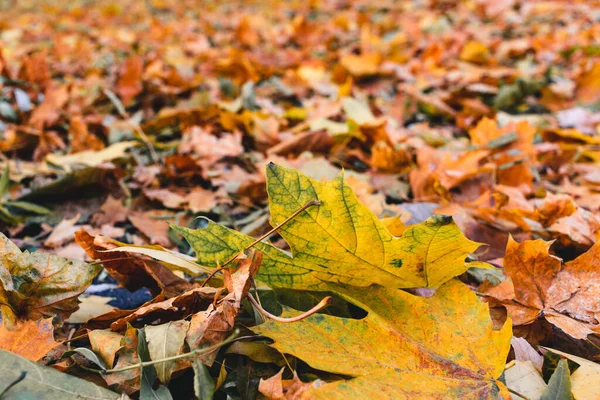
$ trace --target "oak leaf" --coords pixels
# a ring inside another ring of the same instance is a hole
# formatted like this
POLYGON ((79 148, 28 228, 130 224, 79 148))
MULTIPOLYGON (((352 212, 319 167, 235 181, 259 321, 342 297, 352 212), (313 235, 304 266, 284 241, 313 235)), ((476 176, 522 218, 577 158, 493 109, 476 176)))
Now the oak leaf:
MULTIPOLYGON (((257 278, 271 286, 301 289, 317 289, 324 286, 324 282, 344 283, 359 286, 367 286, 374 283, 390 287, 436 287, 469 269, 469 264, 464 262, 468 254, 478 248, 479 244, 464 237, 450 217, 434 216, 422 223, 408 228, 400 238, 395 238, 366 206, 362 204, 344 180, 343 174, 338 175, 335 179, 325 183, 314 180, 295 170, 283 168, 271 163, 266 170, 272 226, 278 226, 304 205, 312 201, 317 201, 321 204, 307 209, 279 228, 278 232, 290 245, 293 256, 265 243, 258 243, 255 247, 263 253, 263 262, 257 278)), ((188 240, 202 265, 215 266, 225 262, 253 242, 252 238, 209 221, 208 227, 195 230, 182 227, 171 226, 188 240)))
POLYGON ((493 330, 487 306, 478 300, 468 287, 455 279, 442 285, 431 298, 418 297, 396 289, 377 287, 348 289, 341 285, 330 285, 344 298, 365 309, 369 314, 363 320, 347 319, 318 314, 296 323, 286 324, 271 321, 253 328, 256 333, 269 337, 275 341, 272 346, 281 352, 291 354, 304 360, 313 368, 353 377, 349 380, 336 381, 310 390, 304 398, 342 399, 353 398, 405 399, 418 398, 511 398, 500 378, 503 372, 512 334, 510 321, 497 331, 493 330))

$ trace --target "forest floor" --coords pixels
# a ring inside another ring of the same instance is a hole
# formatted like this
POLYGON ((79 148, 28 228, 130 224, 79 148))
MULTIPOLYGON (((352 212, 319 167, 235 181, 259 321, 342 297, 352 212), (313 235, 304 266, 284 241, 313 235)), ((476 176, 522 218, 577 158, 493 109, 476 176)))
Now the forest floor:
MULTIPOLYGON (((352 398, 517 397, 535 399, 550 394, 592 400, 600 389, 600 250, 600 2, 492 0, 443 1, 225 1, 128 0, 103 2, 20 2, 0 9, 0 231, 5 235, 0 246, 0 347, 20 357, 1 354, 0 396, 45 395, 71 385, 83 397, 102 387, 137 398, 257 398, 344 397, 352 398), (53 367, 55 388, 21 376, 23 357, 53 367), (278 315, 319 312, 294 323, 280 323, 262 309, 278 315)), ((99 398, 114 396, 106 389, 99 398)))

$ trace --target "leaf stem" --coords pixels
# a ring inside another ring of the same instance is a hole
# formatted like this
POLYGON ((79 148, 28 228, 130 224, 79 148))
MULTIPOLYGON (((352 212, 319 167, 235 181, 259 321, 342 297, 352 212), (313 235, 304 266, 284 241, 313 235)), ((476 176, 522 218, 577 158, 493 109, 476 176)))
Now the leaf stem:
POLYGON ((244 254, 242 252, 251 248, 275 232, 298 215, 309 207, 317 205, 321 205, 321 201, 317 200, 311 200, 305 204, 291 215, 285 219, 282 223, 267 232, 247 246, 241 251, 237 253, 222 265, 213 270, 209 276, 205 279, 201 286, 204 287, 211 278, 217 273, 222 270, 226 266, 235 260, 240 254, 244 254))
POLYGON ((532 399, 514 390, 507 387, 507 389, 509 392, 518 396, 525 400, 532 400, 532 399))
POLYGON ((76 340, 81 339, 89 335, 86 333, 75 337, 69 338, 58 343, 63 344, 71 342, 76 340))
POLYGON ((306 312, 297 316, 289 318, 279 317, 272 314, 262 308, 261 306, 252 295, 253 294, 248 293, 248 299, 259 312, 264 316, 269 319, 284 323, 290 323, 299 321, 308 317, 314 314, 329 305, 333 297, 329 296, 324 298, 315 306, 306 312))

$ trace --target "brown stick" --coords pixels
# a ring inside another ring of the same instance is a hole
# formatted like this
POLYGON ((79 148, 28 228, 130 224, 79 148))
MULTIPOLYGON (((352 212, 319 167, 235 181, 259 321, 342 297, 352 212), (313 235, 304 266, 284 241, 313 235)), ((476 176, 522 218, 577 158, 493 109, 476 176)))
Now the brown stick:
POLYGON ((311 200, 284 220, 281 224, 273 228, 247 246, 240 252, 236 254, 227 261, 222 265, 217 267, 204 281, 200 287, 204 287, 207 283, 214 275, 222 270, 226 266, 232 262, 244 252, 263 240, 275 232, 298 215, 303 211, 312 206, 321 204, 320 200, 311 200))

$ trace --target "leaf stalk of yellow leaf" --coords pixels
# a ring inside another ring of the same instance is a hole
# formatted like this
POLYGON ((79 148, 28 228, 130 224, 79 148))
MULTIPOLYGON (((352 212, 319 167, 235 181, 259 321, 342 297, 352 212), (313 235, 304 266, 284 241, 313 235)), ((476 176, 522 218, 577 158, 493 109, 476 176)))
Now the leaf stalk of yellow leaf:
POLYGON ((318 200, 311 200, 305 204, 288 217, 280 224, 267 232, 247 246, 240 252, 236 254, 227 261, 222 265, 216 268, 204 281, 200 287, 204 287, 211 278, 217 273, 223 269, 229 264, 239 257, 244 251, 249 249, 269 236, 275 232, 302 212, 312 206, 321 205, 321 202, 318 200))
POLYGON ((279 322, 286 323, 290 323, 299 321, 304 319, 314 314, 322 309, 326 307, 331 303, 332 297, 328 296, 322 299, 319 303, 309 310, 304 313, 294 317, 289 318, 281 317, 276 316, 263 309, 262 307, 252 295, 253 294, 248 293, 248 299, 259 312, 265 317, 279 322))

